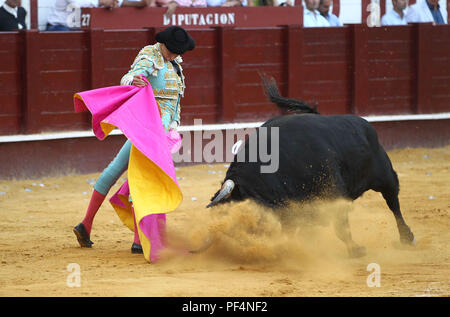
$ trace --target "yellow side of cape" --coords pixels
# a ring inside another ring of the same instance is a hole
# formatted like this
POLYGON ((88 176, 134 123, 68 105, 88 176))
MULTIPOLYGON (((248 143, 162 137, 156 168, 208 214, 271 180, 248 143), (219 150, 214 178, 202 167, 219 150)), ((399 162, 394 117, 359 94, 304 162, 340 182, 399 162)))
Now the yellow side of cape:
MULTIPOLYGON (((180 189, 173 179, 164 172, 161 168, 148 158, 132 144, 129 161, 128 170, 128 181, 136 219, 136 223, 139 224, 142 218, 152 214, 167 213, 176 209, 180 204, 183 197, 180 189)), ((121 220, 130 230, 134 231, 134 221, 130 202, 122 197, 120 197, 127 208, 123 208, 117 205, 113 205, 116 212, 121 220)), ((149 240, 141 230, 140 226, 138 225, 139 236, 144 253, 145 260, 150 261, 151 244, 149 240)), ((101 123, 102 129, 106 136, 116 127, 107 123, 101 123)))
MULTIPOLYGON (((182 201, 182 194, 180 189, 176 183, 158 166, 143 154, 133 145, 131 151, 129 163, 128 176, 131 197, 132 197, 135 215, 137 224, 139 224, 142 218, 151 214, 167 213, 176 209, 182 201)), ((151 244, 149 240, 143 233, 138 225, 139 236, 146 260, 150 261, 151 244)), ((131 219, 131 223, 133 222, 131 213, 129 216, 131 219)))

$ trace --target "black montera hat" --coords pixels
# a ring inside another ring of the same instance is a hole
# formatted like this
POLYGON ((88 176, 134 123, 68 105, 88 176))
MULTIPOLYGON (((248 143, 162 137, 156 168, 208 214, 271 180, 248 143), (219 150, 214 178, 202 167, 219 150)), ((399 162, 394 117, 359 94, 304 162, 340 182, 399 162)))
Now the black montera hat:
POLYGON ((188 33, 188 32, 181 27, 177 26, 171 26, 166 29, 156 34, 156 40, 157 42, 165 44, 169 51, 176 54, 182 54, 189 50, 193 50, 195 47, 195 42, 192 38, 188 33))

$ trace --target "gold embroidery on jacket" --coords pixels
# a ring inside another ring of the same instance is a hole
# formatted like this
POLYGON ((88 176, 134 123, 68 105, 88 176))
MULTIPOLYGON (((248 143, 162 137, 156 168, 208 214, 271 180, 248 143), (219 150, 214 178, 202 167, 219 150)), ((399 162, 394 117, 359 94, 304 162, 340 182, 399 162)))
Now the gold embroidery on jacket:
POLYGON ((161 89, 154 88, 153 91, 155 98, 157 97, 167 99, 178 99, 178 96, 179 94, 177 89, 172 90, 167 88, 161 89))

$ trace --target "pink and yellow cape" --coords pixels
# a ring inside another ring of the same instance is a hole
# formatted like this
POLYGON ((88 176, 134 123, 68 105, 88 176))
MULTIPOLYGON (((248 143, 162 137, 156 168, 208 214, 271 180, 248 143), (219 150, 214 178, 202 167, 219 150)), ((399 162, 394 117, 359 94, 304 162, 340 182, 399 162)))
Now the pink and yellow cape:
POLYGON ((171 153, 175 152, 179 149, 181 141, 180 135, 174 129, 166 133, 163 128, 158 106, 155 100, 151 86, 145 78, 148 84, 144 87, 128 86, 115 86, 81 92, 74 95, 74 104, 76 113, 88 110, 92 113, 92 129, 98 139, 103 140, 114 128, 119 128, 132 143, 128 169, 128 179, 111 198, 110 202, 122 221, 130 230, 134 231, 133 208, 139 236, 146 261, 153 262, 157 260, 159 251, 164 248, 165 214, 177 208, 182 200, 182 194, 177 181, 171 153), (130 194, 132 198, 132 205, 129 199, 130 194))

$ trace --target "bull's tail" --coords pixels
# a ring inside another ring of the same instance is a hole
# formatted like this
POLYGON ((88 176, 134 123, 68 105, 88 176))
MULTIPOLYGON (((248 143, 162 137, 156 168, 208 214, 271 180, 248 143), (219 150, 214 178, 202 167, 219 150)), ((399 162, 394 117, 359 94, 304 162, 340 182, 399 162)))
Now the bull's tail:
POLYGON ((274 103, 280 108, 285 110, 289 112, 298 113, 311 113, 318 114, 316 107, 312 107, 302 100, 298 100, 290 98, 286 98, 281 96, 277 87, 275 79, 264 74, 259 73, 264 87, 266 96, 274 103))

